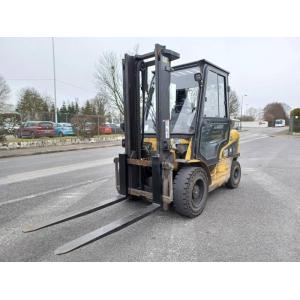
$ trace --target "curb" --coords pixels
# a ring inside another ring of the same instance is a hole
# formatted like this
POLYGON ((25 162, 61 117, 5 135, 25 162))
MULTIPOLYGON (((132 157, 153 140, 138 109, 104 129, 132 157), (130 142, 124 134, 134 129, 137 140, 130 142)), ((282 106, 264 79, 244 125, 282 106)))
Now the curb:
POLYGON ((6 158, 16 157, 25 156, 39 155, 44 154, 55 153, 71 151, 84 150, 99 148, 105 148, 110 147, 121 146, 121 145, 120 141, 119 143, 107 144, 96 145, 90 146, 84 146, 76 148, 66 149, 52 149, 44 151, 40 151, 24 153, 19 153, 7 154, 1 155, 1 151, 0 154, 0 160, 6 158))

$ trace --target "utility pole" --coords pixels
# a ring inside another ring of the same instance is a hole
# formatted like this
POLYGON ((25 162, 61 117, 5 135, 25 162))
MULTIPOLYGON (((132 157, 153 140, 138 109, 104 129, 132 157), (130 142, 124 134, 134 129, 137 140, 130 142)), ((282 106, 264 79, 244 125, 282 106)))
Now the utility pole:
POLYGON ((242 95, 241 105, 241 109, 240 124, 240 131, 242 128, 242 123, 243 109, 243 97, 246 97, 247 95, 248 94, 243 94, 245 95, 242 95))
POLYGON ((57 106, 56 89, 56 78, 55 61, 55 52, 54 43, 54 39, 52 36, 52 46, 53 62, 53 73, 54 89, 54 99, 55 115, 55 123, 57 123, 57 106))

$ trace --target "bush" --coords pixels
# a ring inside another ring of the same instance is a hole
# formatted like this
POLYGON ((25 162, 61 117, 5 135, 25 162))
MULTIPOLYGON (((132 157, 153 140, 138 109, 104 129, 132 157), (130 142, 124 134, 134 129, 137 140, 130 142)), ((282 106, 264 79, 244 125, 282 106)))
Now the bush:
POLYGON ((300 116, 300 108, 297 108, 293 109, 290 113, 290 115, 291 117, 296 116, 300 116))
POLYGON ((253 121, 256 119, 252 116, 246 115, 244 115, 239 119, 242 121, 253 121))

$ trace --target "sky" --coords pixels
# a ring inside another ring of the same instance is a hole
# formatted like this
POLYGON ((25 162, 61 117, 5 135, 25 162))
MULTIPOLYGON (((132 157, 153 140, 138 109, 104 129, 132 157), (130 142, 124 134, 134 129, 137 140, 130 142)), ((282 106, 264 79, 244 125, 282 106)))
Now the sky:
MULTIPOLYGON (((173 65, 199 60, 204 58, 216 64, 230 72, 229 83, 232 89, 236 91, 239 96, 248 95, 244 99, 245 108, 253 107, 262 108, 268 103, 275 101, 284 102, 293 108, 300 105, 300 38, 154 38, 55 38, 56 75, 57 81, 57 102, 59 107, 63 101, 67 103, 77 98, 80 104, 94 97, 97 92, 94 75, 97 61, 102 52, 113 51, 121 57, 127 52, 133 52, 137 46, 140 54, 152 51, 156 42, 165 45, 170 49, 180 53, 181 57, 173 65)), ((11 89, 10 103, 16 104, 22 87, 34 87, 43 95, 53 97, 53 67, 51 38, 0 38, 0 75, 4 77, 11 89)))

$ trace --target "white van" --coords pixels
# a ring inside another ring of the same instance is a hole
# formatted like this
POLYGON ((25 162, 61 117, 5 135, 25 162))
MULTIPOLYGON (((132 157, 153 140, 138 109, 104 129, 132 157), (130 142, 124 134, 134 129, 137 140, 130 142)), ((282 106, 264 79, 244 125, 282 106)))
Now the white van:
POLYGON ((275 127, 284 127, 285 125, 285 120, 283 119, 276 119, 275 122, 275 127))

